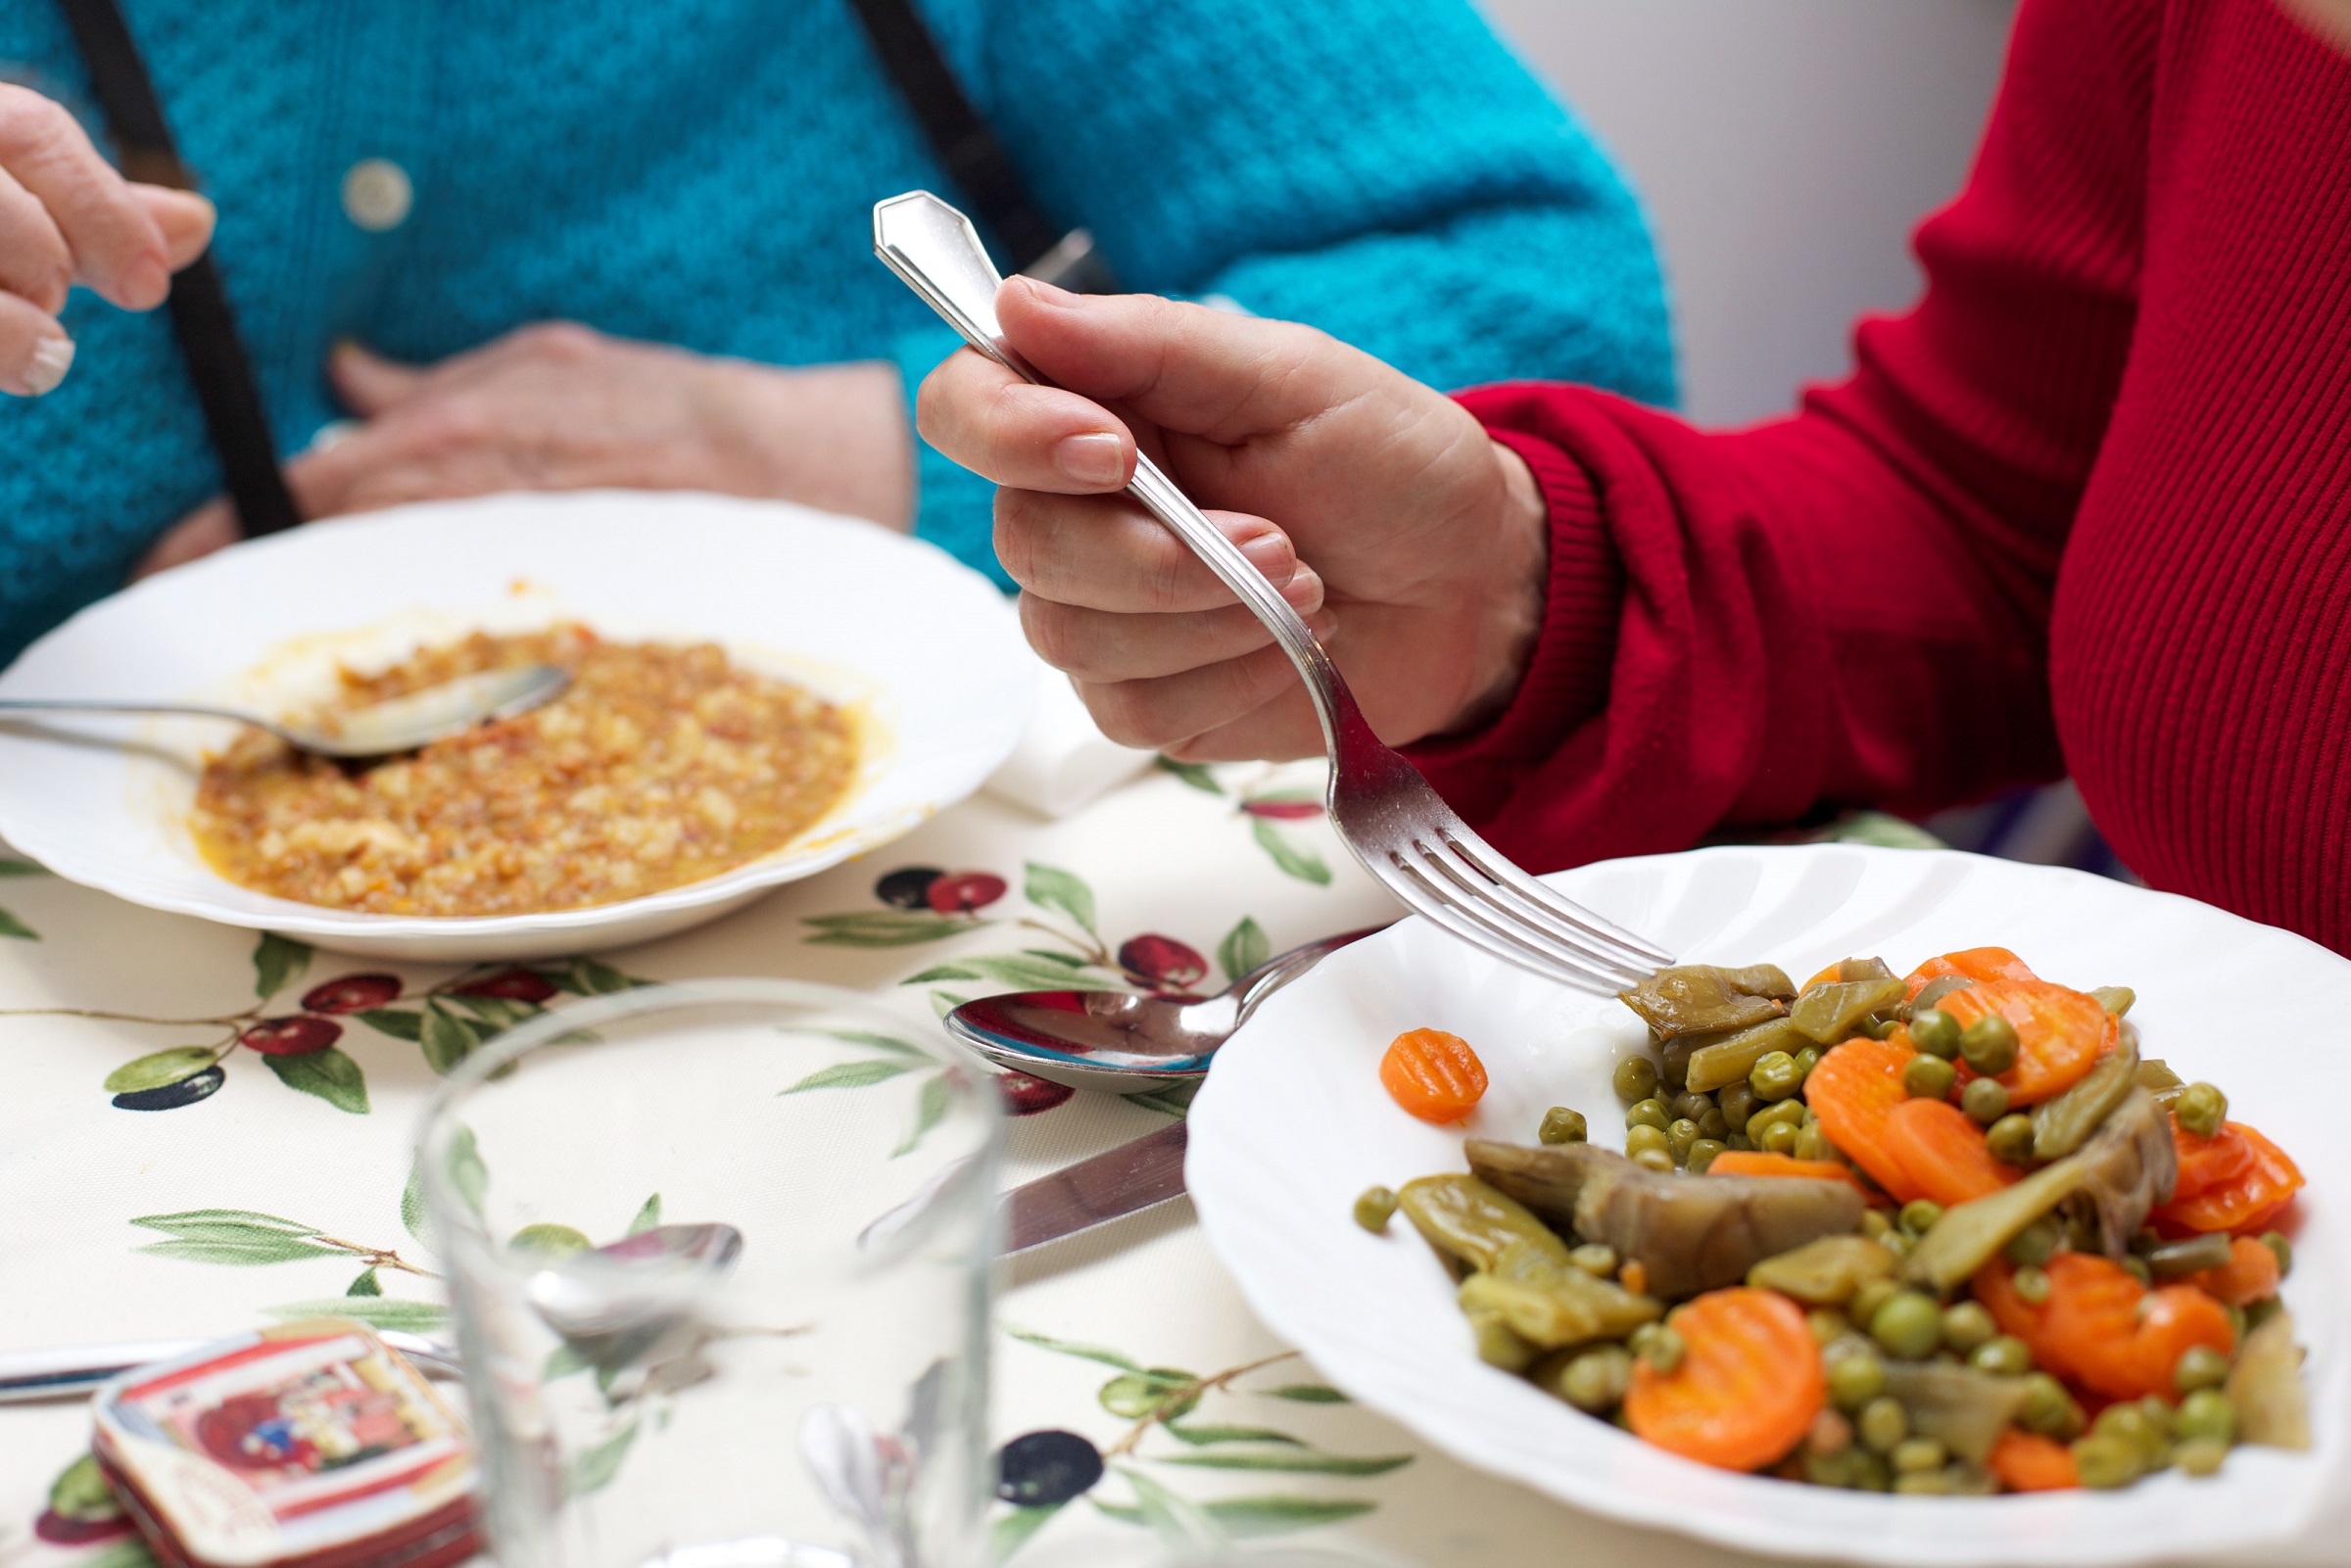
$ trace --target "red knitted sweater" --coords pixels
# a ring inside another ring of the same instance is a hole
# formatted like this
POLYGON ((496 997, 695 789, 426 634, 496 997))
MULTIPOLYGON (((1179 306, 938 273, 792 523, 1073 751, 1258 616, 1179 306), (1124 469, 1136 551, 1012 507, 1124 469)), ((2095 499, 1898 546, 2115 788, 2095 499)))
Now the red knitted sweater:
POLYGON ((2351 951, 2351 65, 2264 0, 2023 0, 2001 95, 1967 188, 1916 236, 1930 284, 1914 311, 1859 327, 1853 379, 1808 395, 1799 415, 1743 432, 1703 434, 1669 417, 1589 390, 1519 384, 1465 394, 1467 406, 1531 463, 1553 509, 1548 617, 1531 668, 1511 708, 1478 735, 1415 748, 1430 779, 1503 847, 1538 869, 1685 846, 1717 824, 1789 821, 1825 801, 1919 812, 2070 771, 2115 851, 2148 880, 2351 951))

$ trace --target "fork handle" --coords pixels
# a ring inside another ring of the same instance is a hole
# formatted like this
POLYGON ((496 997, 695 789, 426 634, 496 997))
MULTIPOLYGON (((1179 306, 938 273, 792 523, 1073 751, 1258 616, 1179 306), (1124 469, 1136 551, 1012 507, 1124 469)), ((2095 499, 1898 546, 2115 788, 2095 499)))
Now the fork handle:
MULTIPOLYGON (((1005 344, 993 302, 1002 282, 968 217, 927 191, 915 191, 878 203, 874 210, 875 254, 976 350, 1032 384, 1053 385, 1005 344)), ((1267 628, 1299 670, 1317 709, 1330 756, 1338 757, 1343 734, 1371 734, 1332 659, 1280 593, 1150 459, 1138 451, 1135 472, 1127 492, 1182 541, 1267 628)))

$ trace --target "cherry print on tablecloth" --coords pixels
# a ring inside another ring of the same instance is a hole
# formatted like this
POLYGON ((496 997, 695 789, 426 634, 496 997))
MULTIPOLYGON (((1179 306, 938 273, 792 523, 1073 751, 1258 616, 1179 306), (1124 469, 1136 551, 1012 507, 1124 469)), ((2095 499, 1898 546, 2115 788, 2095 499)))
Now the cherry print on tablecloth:
POLYGON ((1318 790, 1265 787, 1281 770, 1256 767, 1248 776, 1257 780, 1229 789, 1217 770, 1203 764, 1178 762, 1162 755, 1155 765, 1196 790, 1232 801, 1235 815, 1248 819, 1252 837, 1285 875, 1327 887, 1333 879, 1327 864, 1314 848, 1281 831, 1277 823, 1310 821, 1324 815, 1322 796, 1318 790))

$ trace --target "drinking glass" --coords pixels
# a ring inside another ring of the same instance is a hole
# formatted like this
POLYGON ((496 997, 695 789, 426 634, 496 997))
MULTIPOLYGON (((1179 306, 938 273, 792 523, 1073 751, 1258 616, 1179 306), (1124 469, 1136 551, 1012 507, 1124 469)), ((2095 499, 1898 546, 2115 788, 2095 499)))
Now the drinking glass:
POLYGON ((446 1262, 482 1463, 486 1525, 501 1568, 967 1568, 984 1558, 986 1328, 997 1236, 994 1192, 1002 1133, 993 1094, 942 1042, 847 990, 780 980, 710 980, 639 988, 594 998, 513 1027, 454 1069, 426 1115, 417 1158, 435 1250, 446 1262))

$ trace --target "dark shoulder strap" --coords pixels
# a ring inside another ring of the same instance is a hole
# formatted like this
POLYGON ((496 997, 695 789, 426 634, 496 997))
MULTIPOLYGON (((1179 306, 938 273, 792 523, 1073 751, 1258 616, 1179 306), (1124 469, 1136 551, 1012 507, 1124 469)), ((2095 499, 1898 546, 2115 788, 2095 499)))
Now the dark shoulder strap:
MULTIPOLYGON (((168 303, 174 332, 196 389, 209 434, 245 537, 278 532, 301 521, 285 484, 254 376, 212 257, 209 252, 174 277, 168 303)), ((138 181, 191 190, 193 183, 181 163, 151 80, 116 0, 60 0, 90 77, 92 89, 109 122, 124 174, 138 181)))
POLYGON ((980 224, 1018 270, 1082 292, 1109 292, 1116 284, 1085 229, 1063 230, 1043 214, 1005 148, 966 95, 912 0, 849 0, 885 69, 941 165, 976 211, 980 224))

